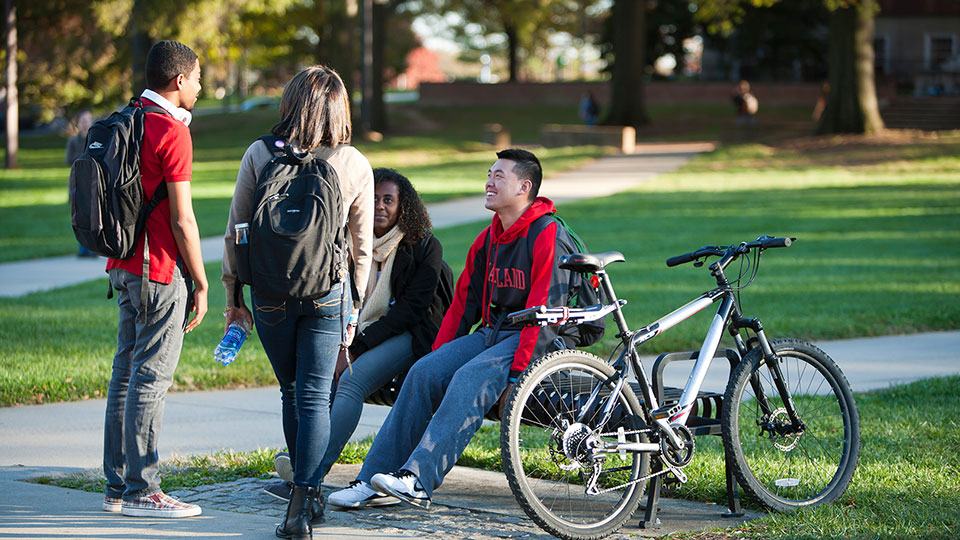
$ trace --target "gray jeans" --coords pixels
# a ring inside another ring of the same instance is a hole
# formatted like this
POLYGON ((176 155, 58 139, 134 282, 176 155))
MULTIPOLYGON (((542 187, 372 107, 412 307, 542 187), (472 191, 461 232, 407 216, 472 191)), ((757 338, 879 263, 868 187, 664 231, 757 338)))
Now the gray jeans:
POLYGON ((117 353, 114 358, 106 405, 103 467, 107 482, 105 496, 129 500, 159 492, 157 441, 163 414, 165 394, 173 381, 173 375, 178 363, 184 334, 183 329, 187 299, 185 282, 179 268, 175 268, 172 282, 167 285, 148 280, 148 306, 140 306, 142 277, 120 269, 110 269, 109 276, 111 286, 118 291, 119 320, 117 353), (146 310, 146 324, 137 323, 138 313, 146 310))
POLYGON ((488 326, 448 343, 417 361, 408 373, 397 400, 376 437, 357 479, 368 483, 375 474, 405 469, 415 473, 430 497, 454 465, 482 423, 484 415, 493 407, 507 386, 510 368, 519 344, 519 331, 499 331, 494 344, 488 347, 485 343, 493 331, 488 326))
POLYGON ((412 337, 408 331, 385 341, 363 353, 352 364, 352 373, 348 370, 341 376, 331 408, 330 417, 331 432, 326 451, 321 462, 321 479, 327 474, 340 455, 359 423, 365 399, 375 391, 389 382, 400 373, 408 370, 416 359, 412 351, 412 337))

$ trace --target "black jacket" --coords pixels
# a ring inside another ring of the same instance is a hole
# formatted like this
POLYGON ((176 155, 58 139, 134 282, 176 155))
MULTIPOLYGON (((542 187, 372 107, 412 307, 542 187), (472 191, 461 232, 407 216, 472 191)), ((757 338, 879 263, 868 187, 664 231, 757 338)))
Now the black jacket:
POLYGON ((435 293, 440 276, 442 260, 442 245, 432 234, 428 233, 426 237, 417 243, 410 245, 401 242, 397 249, 390 278, 391 298, 387 313, 356 336, 349 350, 355 357, 393 337, 408 331, 412 337, 412 347, 414 355, 419 358, 430 351, 444 314, 442 303, 435 293))

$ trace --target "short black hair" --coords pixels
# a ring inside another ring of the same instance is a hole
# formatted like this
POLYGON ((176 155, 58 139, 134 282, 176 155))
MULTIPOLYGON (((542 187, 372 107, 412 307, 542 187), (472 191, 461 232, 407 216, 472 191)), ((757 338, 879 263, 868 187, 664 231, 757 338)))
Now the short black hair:
POLYGON ((163 40, 154 44, 149 51, 145 65, 146 83, 148 88, 155 91, 165 89, 171 81, 179 75, 187 75, 193 70, 198 57, 194 51, 182 43, 170 40, 163 40))
POLYGON ((532 185, 529 196, 529 200, 532 201, 537 197, 540 187, 542 179, 542 167, 540 162, 534 154, 526 150, 515 148, 501 150, 496 154, 498 158, 510 160, 516 162, 513 172, 521 179, 527 179, 531 181, 532 185))

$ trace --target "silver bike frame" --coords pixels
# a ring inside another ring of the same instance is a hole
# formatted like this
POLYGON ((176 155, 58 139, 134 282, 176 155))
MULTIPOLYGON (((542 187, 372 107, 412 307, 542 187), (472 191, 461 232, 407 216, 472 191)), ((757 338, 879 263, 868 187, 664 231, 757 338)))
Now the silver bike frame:
MULTIPOLYGON (((669 436, 674 432, 668 426, 676 422, 685 425, 722 337, 726 324, 734 305, 733 298, 720 289, 715 289, 684 305, 654 322, 636 331, 625 354, 636 347, 689 318, 722 298, 721 304, 712 321, 679 401, 672 409, 670 417, 655 420, 669 436)), ((660 405, 651 397, 650 408, 655 409, 660 405)))

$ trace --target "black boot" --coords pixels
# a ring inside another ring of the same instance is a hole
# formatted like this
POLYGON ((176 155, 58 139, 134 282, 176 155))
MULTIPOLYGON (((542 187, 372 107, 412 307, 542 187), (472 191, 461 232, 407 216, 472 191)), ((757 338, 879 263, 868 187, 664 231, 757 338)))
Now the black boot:
POLYGON ((312 513, 312 506, 317 494, 316 489, 299 486, 294 487, 284 520, 276 529, 276 537, 295 540, 312 540, 312 528, 311 523, 312 513))
POLYGON ((325 510, 325 504, 323 500, 320 486, 318 486, 315 492, 315 496, 311 504, 311 524, 320 524, 325 522, 324 514, 325 510))

